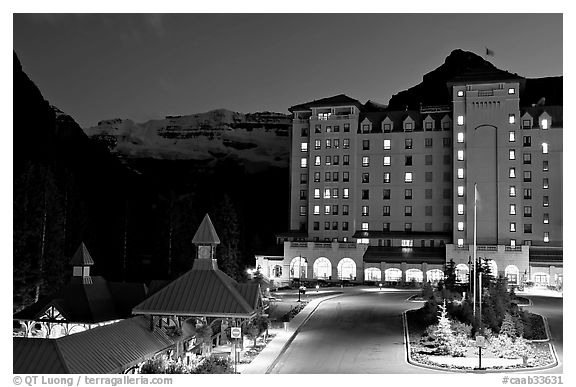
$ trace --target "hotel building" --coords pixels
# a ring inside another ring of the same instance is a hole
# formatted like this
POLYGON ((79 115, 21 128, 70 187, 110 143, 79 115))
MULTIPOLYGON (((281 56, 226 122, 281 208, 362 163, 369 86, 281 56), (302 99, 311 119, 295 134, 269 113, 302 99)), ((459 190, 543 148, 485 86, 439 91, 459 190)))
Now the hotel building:
POLYGON ((290 231, 278 236, 283 246, 283 254, 257 255, 257 263, 265 276, 279 284, 289 282, 291 278, 382 282, 438 281, 447 262, 455 262, 458 280, 467 281, 473 252, 474 231, 476 227, 477 256, 489 264, 493 275, 505 276, 514 284, 530 281, 542 286, 562 284, 562 106, 548 106, 544 103, 523 106, 521 97, 526 83, 524 78, 500 70, 471 73, 450 80, 446 85, 452 96, 452 104, 437 106, 422 106, 417 110, 392 110, 369 101, 365 105, 343 94, 291 107, 293 126, 291 134, 290 187, 290 231))

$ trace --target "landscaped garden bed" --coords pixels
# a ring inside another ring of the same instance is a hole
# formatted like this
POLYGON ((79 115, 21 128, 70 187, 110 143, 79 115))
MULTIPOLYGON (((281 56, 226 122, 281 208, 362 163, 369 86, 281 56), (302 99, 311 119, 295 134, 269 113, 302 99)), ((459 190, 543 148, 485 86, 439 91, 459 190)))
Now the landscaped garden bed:
POLYGON ((435 290, 430 284, 425 284, 419 297, 425 302, 421 308, 406 312, 406 320, 409 343, 409 357, 412 364, 455 370, 471 370, 479 366, 476 336, 485 337, 482 352, 482 369, 505 370, 530 369, 555 365, 556 361, 547 337, 544 319, 539 315, 527 312, 518 305, 519 299, 509 290, 505 279, 496 279, 490 276, 483 276, 482 303, 482 313, 478 307, 475 315, 473 308, 473 303, 458 285, 448 270, 445 280, 439 283, 435 290))

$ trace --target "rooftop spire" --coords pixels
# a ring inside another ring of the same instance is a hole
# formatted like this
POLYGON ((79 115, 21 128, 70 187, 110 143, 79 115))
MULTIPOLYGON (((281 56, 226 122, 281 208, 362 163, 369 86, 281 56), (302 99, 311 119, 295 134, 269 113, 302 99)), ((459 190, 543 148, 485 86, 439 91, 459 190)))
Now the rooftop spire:
POLYGON ((220 240, 215 230, 210 218, 207 213, 204 218, 192 240, 192 243, 198 245, 215 245, 220 244, 220 240))
POLYGON ((89 253, 84 243, 82 242, 73 256, 70 262, 73 266, 87 266, 95 264, 89 253))

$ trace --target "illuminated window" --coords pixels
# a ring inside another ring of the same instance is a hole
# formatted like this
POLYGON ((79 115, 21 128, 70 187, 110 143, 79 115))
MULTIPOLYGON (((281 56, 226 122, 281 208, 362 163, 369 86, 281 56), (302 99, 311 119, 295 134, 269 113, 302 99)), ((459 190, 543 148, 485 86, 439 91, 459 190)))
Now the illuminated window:
POLYGON ((319 215, 320 213, 320 207, 319 205, 315 205, 314 208, 314 215, 319 215))
POLYGON ((545 243, 549 243, 549 232, 544 232, 544 237, 543 239, 545 243))
POLYGON ((458 238, 457 241, 457 245, 461 247, 462 245, 463 247, 464 242, 465 241, 461 238, 458 238))
POLYGON ((331 192, 330 188, 325 188, 323 198, 326 199, 330 199, 331 197, 331 192))
POLYGON ((404 124, 404 127, 405 131, 412 131, 413 127, 413 124, 410 122, 408 122, 404 124))
POLYGON ((464 141, 464 134, 463 132, 459 132, 457 135, 457 142, 459 143, 463 143, 464 141))
POLYGON ((331 115, 331 113, 319 113, 318 115, 318 119, 321 120, 328 120, 328 119, 331 115))
POLYGON ((314 175, 314 182, 320 182, 320 172, 315 172, 314 175))
POLYGON ((384 132, 390 132, 391 130, 391 124, 384 124, 383 127, 384 132))
POLYGON ((515 142, 515 131, 510 131, 509 134, 509 142, 515 142))
POLYGON ((515 239, 511 239, 510 242, 510 246, 514 248, 516 245, 516 241, 515 239))
POLYGON ((543 223, 545 224, 549 224, 549 215, 548 213, 544 213, 543 216, 543 223))
POLYGON ((317 150, 321 149, 321 140, 315 140, 315 149, 317 150))
POLYGON ((516 176, 515 172, 515 168, 513 167, 509 169, 509 177, 511 178, 515 178, 516 176))
POLYGON ((513 88, 509 88, 508 90, 508 94, 515 94, 515 89, 513 88))
POLYGON ((464 196, 464 186, 458 186, 457 190, 459 198, 460 197, 464 196))
POLYGON ((362 222, 361 225, 361 230, 363 231, 367 231, 369 230, 369 226, 368 222, 362 222))
POLYGON ((362 133, 369 133, 370 131, 370 126, 369 124, 365 124, 363 125, 362 126, 362 133))
POLYGON ((315 166, 320 166, 321 164, 321 156, 315 156, 315 166))
POLYGON ((509 210, 510 215, 516 215, 516 205, 514 204, 510 204, 510 212, 509 210))
POLYGON ((457 92, 457 96, 460 97, 464 96, 464 91, 462 90, 458 90, 457 92))
POLYGON ((343 149, 349 149, 350 145, 350 139, 343 139, 343 149))
POLYGON ((514 124, 515 122, 515 115, 513 114, 509 114, 509 124, 514 124))
POLYGON ((542 170, 544 171, 548 171, 549 169, 549 167, 548 160, 543 160, 543 166, 542 170))
POLYGON ((510 186, 509 191, 509 196, 511 197, 515 197, 516 195, 516 191, 515 186, 510 186))
POLYGON ((331 212, 331 206, 329 205, 325 205, 325 215, 329 215, 331 212))
POLYGON ((458 215, 463 215, 464 213, 464 204, 458 204, 457 207, 457 211, 458 215))
POLYGON ((516 230, 516 223, 514 222, 510 222, 510 232, 515 232, 516 230))
POLYGON ((383 216, 390 216, 390 206, 383 206, 383 216))
POLYGON ((412 223, 405 223, 405 231, 412 231, 412 223))
POLYGON ((331 126, 326 126, 326 132, 328 133, 332 132, 332 130, 331 126))
POLYGON ((331 165, 331 156, 326 156, 325 159, 325 164, 327 165, 331 165))
POLYGON ((459 125, 463 125, 464 123, 464 116, 461 115, 457 117, 457 124, 459 125))
POLYGON ((461 221, 457 223, 458 231, 463 231, 464 229, 464 222, 461 221))
POLYGON ((406 172, 405 175, 405 182, 407 183, 411 183, 413 180, 413 176, 412 172, 406 172))
POLYGON ((413 247, 413 240, 401 240, 401 246, 404 247, 413 247))
POLYGON ((463 179, 464 177, 464 169, 462 168, 458 168, 457 171, 457 176, 459 179, 463 179))
POLYGON ((368 167, 370 163, 369 156, 363 156, 362 159, 362 166, 364 167, 368 167))
POLYGON ((543 119, 541 122, 541 128, 544 129, 548 129, 548 121, 547 119, 543 119))
POLYGON ((549 187, 549 179, 547 178, 543 178, 543 189, 548 189, 549 187))
POLYGON ((462 150, 458 150, 457 153, 457 157, 458 161, 463 161, 464 159, 464 151, 462 150))
POLYGON ((369 206, 362 206, 362 216, 369 216, 369 206))
POLYGON ((348 199, 349 197, 349 188, 344 188, 343 191, 343 197, 344 199, 348 199))
POLYGON ((383 165, 388 166, 392 165, 391 164, 391 157, 389 156, 384 156, 383 161, 383 165))
POLYGON ((384 172, 383 177, 383 182, 386 183, 390 183, 390 176, 391 176, 390 172, 384 172))
POLYGON ((547 154, 549 149, 548 148, 548 144, 546 143, 542 143, 542 152, 543 154, 547 154))
POLYGON ((412 216, 412 206, 405 206, 405 216, 412 216))
POLYGON ((509 159, 511 160, 515 160, 515 150, 511 149, 513 150, 509 150, 509 159))
POLYGON ((369 183, 369 173, 362 173, 362 183, 369 183))
POLYGON ((547 196, 543 196, 543 205, 544 207, 548 207, 549 205, 549 197, 547 196))
POLYGON ((305 206, 300 206, 300 215, 302 216, 306 216, 307 211, 307 207, 305 206))
POLYGON ((390 150, 391 148, 391 140, 389 139, 384 139, 383 142, 383 149, 386 150, 390 150))
POLYGON ((334 198, 338 198, 339 192, 338 194, 339 189, 337 188, 333 188, 332 191, 332 197, 334 198))
POLYGON ((330 139, 326 139, 326 147, 327 149, 331 148, 332 144, 332 140, 330 139))
POLYGON ((301 151, 303 152, 307 152, 308 150, 308 143, 306 142, 302 142, 301 145, 301 151))
POLYGON ((301 158, 301 167, 303 168, 307 167, 307 165, 308 159, 306 158, 301 158))
POLYGON ((337 149, 339 148, 340 140, 338 139, 334 139, 333 142, 333 147, 337 149))

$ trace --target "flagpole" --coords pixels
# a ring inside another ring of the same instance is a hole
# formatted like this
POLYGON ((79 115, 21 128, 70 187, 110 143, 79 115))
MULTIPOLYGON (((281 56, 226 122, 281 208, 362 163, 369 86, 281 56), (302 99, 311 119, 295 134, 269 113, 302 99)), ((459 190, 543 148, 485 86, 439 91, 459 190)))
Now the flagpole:
POLYGON ((476 206, 477 198, 477 187, 475 182, 474 187, 474 216, 473 239, 473 263, 474 268, 473 293, 473 313, 474 319, 476 316, 476 305, 477 289, 476 285, 477 269, 476 245, 477 231, 476 224, 476 220, 477 204, 476 206))

